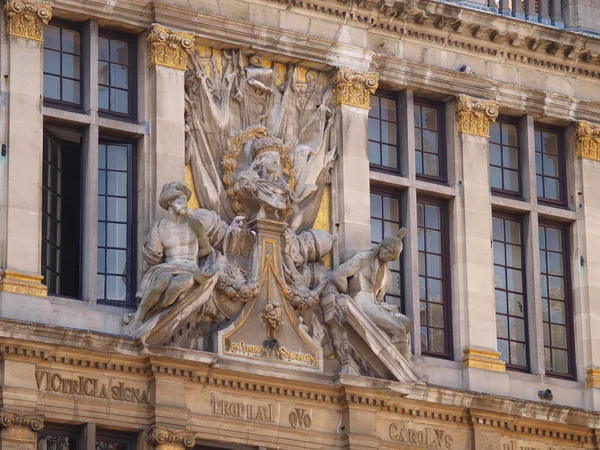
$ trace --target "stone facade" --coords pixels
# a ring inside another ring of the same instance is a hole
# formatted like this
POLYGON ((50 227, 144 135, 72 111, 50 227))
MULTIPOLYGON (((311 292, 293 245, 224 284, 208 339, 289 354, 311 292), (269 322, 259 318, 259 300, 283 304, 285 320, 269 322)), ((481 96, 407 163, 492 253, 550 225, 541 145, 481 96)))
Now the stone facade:
POLYGON ((549 0, 529 1, 286 0, 56 1, 6 0, 0 24, 0 69, 3 74, 0 130, 0 446, 17 449, 66 445, 71 450, 219 448, 565 450, 600 448, 600 281, 600 118, 600 7, 591 0, 549 0), (78 296, 64 293, 41 274, 52 242, 48 219, 54 193, 61 199, 59 226, 79 222, 77 252, 71 266, 65 251, 51 263, 70 270, 78 296), (439 231, 444 240, 444 291, 433 301, 420 289, 428 276, 420 259, 429 257, 421 234, 439 231), (495 189, 491 148, 518 149, 518 170, 501 160, 501 173, 516 172, 517 195, 495 189), (521 287, 504 291, 522 296, 521 312, 502 312, 498 267, 522 272, 521 287), (432 350, 428 310, 444 297, 444 350, 432 350), (376 196, 397 201, 400 219, 380 218, 388 224, 379 240, 374 238, 376 196), (512 321, 505 341, 517 346, 512 323, 523 320, 524 364, 501 348, 503 316, 512 321), (439 176, 423 176, 424 135, 436 131, 439 176), (520 223, 519 244, 495 233, 498 220, 520 223), (555 325, 565 325, 566 369, 561 373, 560 346, 553 344, 555 325), (374 163, 371 144, 394 149, 397 160, 374 163), (49 166, 81 181, 53 188, 49 166), (439 227, 423 225, 422 208, 441 211, 439 227), (496 256, 499 245, 520 247, 518 262, 496 256), (127 201, 122 214, 110 219, 102 204, 127 201), (60 164, 52 161, 52 141, 71 150, 60 164), (548 229, 562 232, 560 249, 546 245, 548 229), (189 202, 186 210, 161 190, 166 185, 189 202), (435 130, 422 124, 424 109, 437 111, 435 130), (181 246, 191 245, 194 249, 192 266, 181 263, 181 246), (559 135, 555 169, 545 168, 556 157, 546 140, 559 135), (123 160, 100 156, 99 145, 108 153, 128 149, 123 160), (394 139, 371 125, 394 122, 394 139), (514 126, 516 144, 504 142, 503 126, 514 126), (382 99, 394 104, 393 120, 382 115, 382 99), (547 278, 561 283, 559 298, 548 292, 547 278), (545 183, 560 182, 560 194, 551 199, 545 183), (127 193, 120 193, 119 173, 127 174, 127 193), (110 271, 108 253, 124 258, 110 271), (182 212, 189 224, 174 233, 182 212), (401 304, 380 303, 386 293, 401 304), (79 201, 68 200, 73 190, 82 193, 79 201), (69 173, 69 158, 80 165, 69 173))

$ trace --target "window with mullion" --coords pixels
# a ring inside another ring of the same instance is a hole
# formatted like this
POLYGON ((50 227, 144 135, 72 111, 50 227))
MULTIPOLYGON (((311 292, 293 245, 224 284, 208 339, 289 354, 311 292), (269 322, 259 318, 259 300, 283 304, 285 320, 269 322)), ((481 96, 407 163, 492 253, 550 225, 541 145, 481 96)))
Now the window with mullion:
POLYGON ((544 347, 545 370, 548 375, 572 378, 574 374, 574 365, 572 319, 570 288, 568 273, 569 268, 567 258, 566 229, 562 226, 547 224, 539 224, 539 231, 540 273, 544 347))
POLYGON ((422 353, 435 356, 450 357, 452 349, 450 343, 451 333, 448 265, 448 243, 445 205, 438 202, 420 199, 417 203, 417 225, 419 269, 419 293, 420 329, 422 353))
POLYGON ((513 195, 519 195, 521 192, 519 170, 519 155, 517 131, 517 126, 507 121, 500 120, 490 124, 490 182, 491 188, 494 192, 513 195))
POLYGON ((562 142, 562 134, 559 130, 537 127, 536 126, 535 133, 536 178, 537 194, 540 201, 557 204, 565 204, 565 186, 564 153, 562 142))
POLYGON ((48 25, 44 31, 43 93, 45 101, 62 103, 67 105, 80 106, 82 97, 81 72, 81 56, 80 33, 76 30, 62 26, 48 25))
POLYGON ((61 190, 60 146, 58 142, 45 133, 43 139, 43 164, 42 217, 42 272, 49 294, 60 292, 60 263, 61 241, 61 190))
POLYGON ((98 41, 98 99, 100 111, 123 117, 131 118, 134 114, 134 107, 133 96, 135 76, 134 72, 135 64, 135 54, 134 41, 128 37, 118 36, 101 32, 98 41))
POLYGON ((136 437, 134 434, 124 433, 120 433, 115 431, 103 430, 99 430, 96 434, 96 450, 135 450, 136 437))
POLYGON ((431 103, 415 99, 414 106, 415 159, 417 177, 429 179, 435 181, 446 181, 446 167, 444 141, 444 125, 443 105, 431 103))
POLYGON ((399 162, 398 131, 397 112, 397 101, 394 97, 390 97, 381 95, 371 95, 370 100, 370 107, 368 125, 369 151, 369 160, 371 165, 378 166, 387 169, 399 170, 399 162))
POLYGON ((496 314, 497 338, 498 350, 501 354, 500 358, 506 363, 508 368, 525 371, 529 371, 526 299, 524 290, 525 280, 523 257, 522 223, 519 218, 500 216, 495 214, 493 218, 493 250, 496 314))
POLYGON ((78 431, 75 427, 70 427, 63 425, 56 425, 47 423, 44 427, 43 431, 40 431, 37 436, 37 450, 78 450, 78 438, 79 440, 78 431))
MULTIPOLYGON (((389 236, 396 234, 400 228, 400 215, 399 202, 398 198, 384 193, 371 192, 370 198, 371 218, 371 242, 373 247, 389 236)), ((392 275, 392 280, 385 296, 385 302, 396 305, 403 309, 401 298, 402 297, 401 282, 401 265, 400 260, 388 262, 392 275)))
POLYGON ((121 305, 133 305, 133 265, 133 244, 134 240, 133 229, 134 204, 133 199, 134 188, 133 179, 133 148, 132 144, 113 142, 101 142, 99 146, 98 159, 98 211, 97 274, 96 294, 98 302, 121 305))

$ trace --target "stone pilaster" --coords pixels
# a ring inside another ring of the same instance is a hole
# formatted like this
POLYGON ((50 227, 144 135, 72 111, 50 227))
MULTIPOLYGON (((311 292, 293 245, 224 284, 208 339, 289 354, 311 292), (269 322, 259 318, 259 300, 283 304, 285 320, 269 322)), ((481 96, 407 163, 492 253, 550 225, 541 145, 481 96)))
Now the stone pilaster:
POLYGON ((1 431, 0 440, 0 447, 4 450, 35 450, 37 447, 37 433, 43 429, 44 421, 41 416, 31 415, 21 413, 7 410, 2 410, 0 413, 0 427, 1 431))
POLYGON ((146 438, 148 444, 154 447, 155 450, 184 450, 193 448, 195 445, 195 433, 182 430, 175 430, 157 426, 153 426, 147 433, 146 438))
POLYGON ((11 0, 7 0, 5 5, 7 34, 35 40, 39 41, 43 41, 43 37, 44 27, 52 17, 52 9, 53 3, 49 1, 11 0))
POLYGON ((370 198, 368 146, 368 116, 370 96, 378 87, 378 73, 358 73, 346 68, 339 68, 333 77, 333 103, 336 109, 336 138, 340 159, 336 165, 333 198, 336 203, 333 205, 334 216, 339 227, 333 231, 338 232, 340 238, 337 245, 339 258, 343 262, 355 253, 370 247, 370 198))

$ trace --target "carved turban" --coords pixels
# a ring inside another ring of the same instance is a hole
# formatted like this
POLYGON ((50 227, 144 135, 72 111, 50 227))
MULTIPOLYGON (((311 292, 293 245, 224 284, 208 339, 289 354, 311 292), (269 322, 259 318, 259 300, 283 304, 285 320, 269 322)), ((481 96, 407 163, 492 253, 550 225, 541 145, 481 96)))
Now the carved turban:
POLYGON ((179 182, 171 182, 164 185, 162 189, 161 193, 159 197, 159 204, 163 209, 168 210, 169 206, 169 202, 173 200, 182 195, 186 196, 188 200, 190 199, 192 194, 189 188, 188 188, 183 184, 179 182))

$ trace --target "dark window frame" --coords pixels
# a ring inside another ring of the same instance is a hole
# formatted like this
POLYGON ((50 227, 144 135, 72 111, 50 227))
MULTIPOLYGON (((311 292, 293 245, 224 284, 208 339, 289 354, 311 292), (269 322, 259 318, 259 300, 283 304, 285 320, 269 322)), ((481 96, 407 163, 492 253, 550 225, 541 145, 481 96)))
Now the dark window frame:
MULTIPOLYGON (((136 279, 137 253, 137 231, 136 227, 137 219, 137 208, 138 204, 137 195, 137 147, 135 141, 131 139, 117 139, 113 137, 107 137, 100 135, 97 148, 101 145, 125 145, 129 147, 128 156, 128 165, 131 171, 131 176, 128 180, 127 193, 128 202, 127 209, 127 239, 126 248, 127 258, 125 271, 127 279, 126 287, 127 291, 125 301, 101 299, 97 299, 97 303, 107 305, 122 307, 134 307, 136 304, 135 297, 137 280, 136 279)), ((96 267, 96 276, 101 275, 96 267)), ((96 242, 96 253, 100 247, 96 242)), ((96 228, 100 220, 96 218, 96 228)), ((104 223, 110 223, 105 218, 104 223)), ((106 244, 102 248, 106 249, 108 248, 106 244)), ((105 295, 106 293, 106 278, 105 280, 105 295)), ((98 168, 98 172, 105 169, 98 168)), ((106 269, 103 275, 107 275, 106 269)), ((101 195, 107 197, 106 193, 101 195)))
MULTIPOLYGON (((550 377, 563 379, 576 380, 576 351, 574 329, 575 328, 574 319, 572 285, 572 275, 569 254, 570 256, 570 225, 556 222, 540 218, 538 225, 538 234, 540 227, 556 229, 560 231, 563 246, 562 253, 564 288, 565 320, 569 373, 546 371, 545 374, 550 377)), ((553 323, 544 321, 542 316, 542 340, 544 339, 543 334, 543 323, 553 323)), ((542 275, 541 269, 537 276, 542 275)), ((540 245, 537 251, 542 251, 540 245)), ((547 348, 544 341, 543 348, 547 348)), ((549 272, 544 272, 547 276, 549 272)), ((540 295, 540 303, 542 299, 540 295)), ((548 297, 549 302, 551 297, 548 297)))
MULTIPOLYGON (((490 138, 489 145, 493 144, 500 145, 501 150, 502 166, 491 165, 491 155, 488 155, 490 171, 490 189, 492 194, 512 198, 523 198, 523 180, 522 178, 523 174, 521 160, 521 149, 522 145, 519 133, 519 122, 518 118, 507 116, 499 116, 495 122, 501 125, 504 124, 515 126, 517 130, 517 147, 518 163, 517 174, 519 187, 517 191, 496 188, 491 186, 491 167, 499 167, 502 171, 502 175, 504 175, 504 170, 514 171, 514 169, 506 169, 504 165, 504 154, 502 150, 505 144, 499 143, 492 143, 490 138)), ((502 181, 504 187, 504 178, 503 176, 502 181)))
MULTIPOLYGON (((527 279, 526 268, 526 247, 527 243, 525 237, 524 217, 506 212, 492 211, 492 217, 519 223, 521 242, 521 255, 522 293, 524 310, 523 314, 525 339, 526 366, 521 366, 507 362, 505 367, 509 370, 527 373, 531 373, 531 356, 529 328, 528 299, 526 285, 527 279)), ((509 358, 510 356, 510 342, 519 342, 510 338, 510 317, 518 317, 510 314, 508 303, 508 296, 509 292, 508 287, 501 290, 507 293, 507 313, 502 315, 508 317, 509 337, 506 339, 497 337, 497 340, 507 340, 509 343, 509 358)), ((505 270, 509 268, 506 259, 506 250, 504 251, 505 262, 503 266, 505 270)), ((504 236, 505 241, 501 241, 505 246, 507 243, 506 236, 504 236)), ((495 262, 493 255, 493 266, 500 265, 495 262)), ((492 234, 492 242, 496 241, 492 234)), ((494 287, 494 293, 498 288, 494 287)), ((496 311, 496 315, 500 314, 496 311)))
MULTIPOLYGON (((415 97, 413 100, 413 108, 416 106, 432 108, 436 109, 437 113, 438 131, 438 147, 439 169, 439 177, 423 174, 416 172, 416 157, 415 158, 415 166, 414 168, 417 179, 440 184, 447 184, 448 180, 448 170, 446 140, 445 107, 445 103, 422 98, 423 97, 415 97)), ((415 124, 412 132, 414 133, 417 128, 415 124)), ((417 150, 415 146, 414 151, 416 156, 417 150)), ((420 152, 425 153, 421 149, 420 152)), ((424 128, 418 128, 422 130, 424 128)))
MULTIPOLYGON (((534 126, 534 145, 535 147, 535 133, 538 131, 556 134, 557 136, 557 144, 559 171, 558 178, 560 193, 560 198, 556 200, 544 197, 538 197, 537 192, 537 164, 534 158, 534 164, 536 168, 536 190, 535 194, 540 204, 566 208, 567 206, 567 184, 566 159, 565 130, 561 127, 535 123, 534 126)), ((538 153, 534 148, 534 154, 538 153)), ((545 175, 541 175, 542 177, 546 177, 545 175)))
POLYGON ((80 426, 74 425, 70 425, 55 423, 51 423, 45 422, 43 430, 37 433, 36 450, 39 446, 39 443, 42 438, 50 435, 54 435, 72 438, 74 441, 76 450, 79 450, 80 446, 80 436, 81 430, 80 426))
MULTIPOLYGON (((402 175, 402 170, 400 146, 400 139, 401 133, 399 119, 399 92, 387 91, 384 90, 380 91, 378 90, 373 96, 389 99, 395 102, 396 124, 396 153, 397 167, 388 166, 372 163, 369 158, 369 164, 370 168, 377 171, 391 173, 397 175, 402 175)), ((380 145, 390 145, 380 141, 382 140, 376 141, 369 136, 367 128, 367 145, 371 142, 377 143, 380 145)), ((372 118, 380 122, 383 120, 379 118, 372 118)), ((380 140, 381 138, 381 124, 380 127, 380 140)), ((381 147, 380 149, 380 159, 381 157, 381 147)), ((367 155, 369 152, 368 147, 367 149, 367 155)))
MULTIPOLYGON (((85 75, 84 66, 84 50, 82 25, 79 23, 67 21, 59 19, 52 19, 47 26, 51 26, 68 29, 69 30, 78 32, 80 37, 80 68, 80 79, 78 80, 80 84, 80 103, 75 103, 56 99, 46 98, 42 93, 43 105, 46 106, 69 111, 82 112, 84 108, 84 79, 85 75)), ((60 94, 62 100, 62 81, 63 77, 62 72, 62 30, 61 33, 61 48, 60 52, 61 56, 60 94)), ((42 60, 42 77, 47 74, 44 70, 44 63, 42 60)), ((43 42, 42 44, 42 52, 46 49, 43 42)), ((47 75, 58 76, 55 74, 49 74, 47 75)), ((57 50, 51 49, 49 49, 55 51, 57 50)), ((64 78, 71 79, 69 77, 64 78)))
MULTIPOLYGON (((427 195, 417 195, 416 203, 440 208, 440 230, 442 270, 442 292, 443 298, 442 305, 444 317, 444 345, 448 351, 444 353, 434 352, 421 349, 421 354, 426 356, 452 360, 454 356, 453 327, 452 324, 452 299, 451 276, 450 242, 449 227, 450 222, 449 215, 448 201, 427 195)), ((421 298, 419 294, 418 302, 420 311, 421 298)), ((417 249, 418 247, 418 234, 417 236, 417 249)), ((424 278, 429 278, 426 274, 424 278)), ((419 324, 420 328, 423 325, 419 324)), ((429 303, 426 299, 425 302, 429 303)))
MULTIPOLYGON (((101 28, 98 31, 98 38, 104 38, 117 40, 126 42, 128 46, 128 86, 127 93, 129 114, 103 109, 98 104, 98 113, 100 117, 130 122, 135 122, 138 114, 137 95, 138 86, 137 81, 137 36, 101 28)), ((98 91, 101 85, 98 80, 98 84, 92 88, 98 91)), ((97 66, 94 70, 98 71, 100 61, 97 57, 97 66)))
POLYGON ((127 450, 136 450, 137 437, 136 433, 121 432, 102 428, 98 428, 96 431, 95 442, 95 446, 96 450, 98 450, 97 447, 98 442, 110 442, 123 443, 128 445, 127 450))

